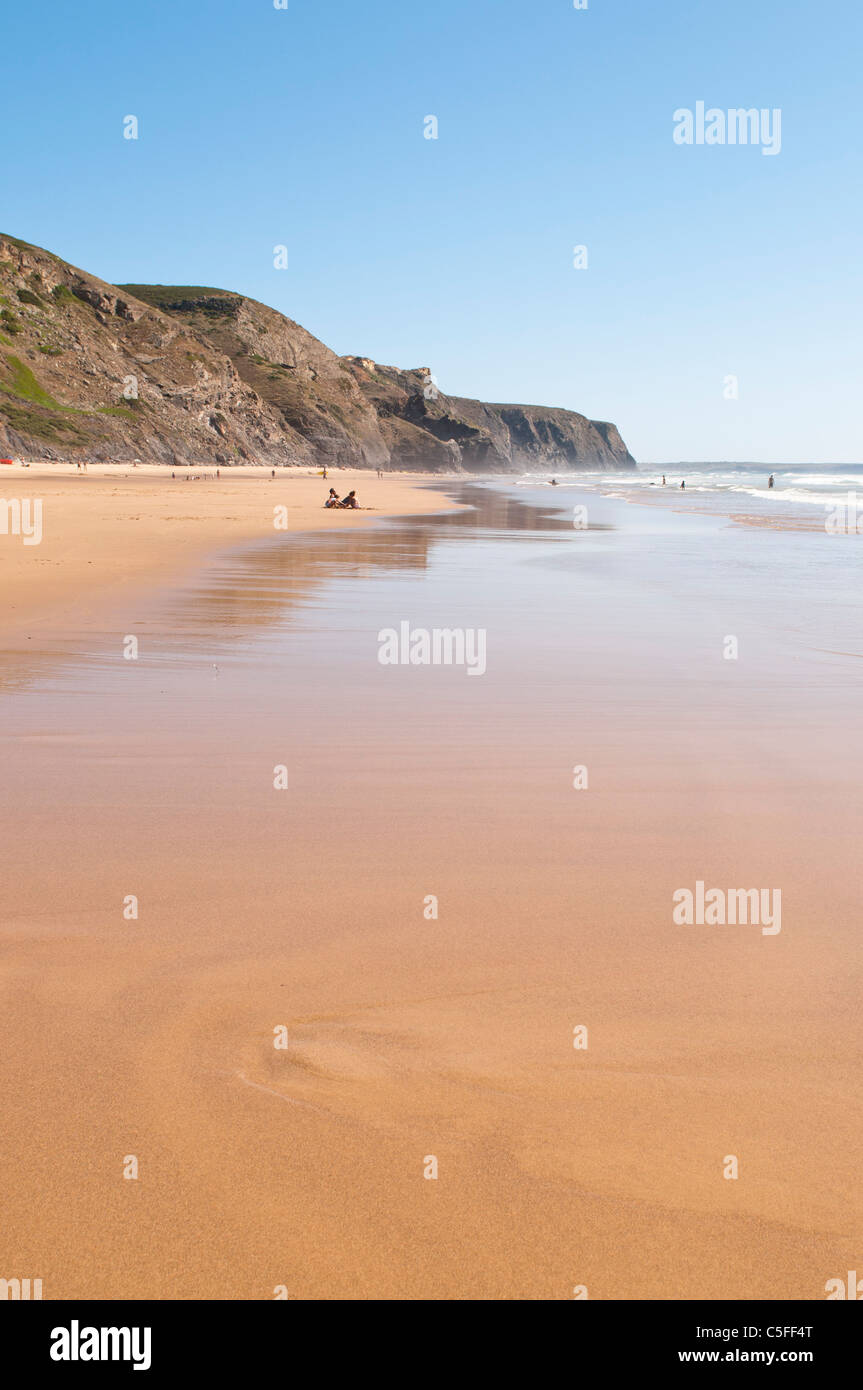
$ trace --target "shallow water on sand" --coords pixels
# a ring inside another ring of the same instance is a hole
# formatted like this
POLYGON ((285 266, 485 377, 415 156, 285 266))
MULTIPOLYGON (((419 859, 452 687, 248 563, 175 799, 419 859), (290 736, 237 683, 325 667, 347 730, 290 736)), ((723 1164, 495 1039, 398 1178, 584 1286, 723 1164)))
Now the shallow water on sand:
MULTIPOLYGON (((672 506, 688 512, 701 510, 713 515, 740 515, 763 525, 823 529, 828 525, 863 535, 863 464, 825 464, 677 463, 642 464, 637 470, 618 473, 598 472, 570 473, 555 481, 565 491, 571 488, 595 490, 608 497, 654 505, 672 506)), ((533 476, 527 474, 518 485, 530 488, 549 483, 549 475, 533 476)))
POLYGON ((474 484, 443 487, 470 510, 384 523, 356 534, 300 534, 224 554, 183 587, 118 603, 98 631, 66 634, 4 657, 2 889, 7 1125, 0 1150, 16 1198, 5 1227, 16 1262, 51 1279, 50 1297, 262 1297, 279 1281, 300 1297, 568 1297, 580 1282, 596 1297, 822 1297, 824 1281, 852 1267, 860 1213, 851 1158, 859 1135, 859 897, 853 877, 862 797, 855 758, 862 645, 856 538, 733 527, 722 518, 632 506, 588 492, 474 484), (671 893, 696 883, 782 889, 782 931, 673 924, 671 893), (485 673, 454 665, 381 665, 379 632, 402 625, 485 632, 485 673), (140 1150, 148 1180, 133 1192, 118 1178, 122 1155, 140 1150), (722 1179, 727 1154, 740 1156, 741 1180, 722 1179), (573 1049, 573 1027, 589 1026, 589 1049, 573 1049), (291 1045, 276 1052, 272 1029, 285 1023, 291 1045), (125 636, 138 637, 139 660, 122 659, 125 636), (441 1162, 437 1181, 422 1178, 429 1153, 441 1162), (138 898, 138 918, 122 916, 128 894, 138 898))

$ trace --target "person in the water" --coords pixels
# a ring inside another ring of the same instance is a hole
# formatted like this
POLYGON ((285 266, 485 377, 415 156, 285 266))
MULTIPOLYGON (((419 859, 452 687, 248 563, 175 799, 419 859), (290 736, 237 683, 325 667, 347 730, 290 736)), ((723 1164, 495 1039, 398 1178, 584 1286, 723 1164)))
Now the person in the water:
POLYGON ((770 474, 768 481, 768 489, 772 489, 774 486, 775 479, 773 474, 770 474))
POLYGON ((681 490, 685 490, 685 480, 682 480, 680 484, 680 488, 681 490))

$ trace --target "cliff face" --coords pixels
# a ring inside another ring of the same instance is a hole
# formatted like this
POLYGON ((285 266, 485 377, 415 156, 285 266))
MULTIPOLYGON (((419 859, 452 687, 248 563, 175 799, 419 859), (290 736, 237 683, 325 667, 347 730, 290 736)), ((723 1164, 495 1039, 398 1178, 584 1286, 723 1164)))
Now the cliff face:
POLYGON ((390 461, 375 411, 363 396, 352 375, 336 354, 296 323, 259 302, 226 291, 128 284, 120 288, 180 323, 232 367, 239 380, 254 395, 283 436, 291 458, 272 461, 310 464, 323 463, 362 467, 384 467, 390 461))
POLYGON ((417 446, 429 450, 428 436, 436 443, 435 456, 440 468, 456 466, 470 472, 516 472, 544 470, 635 468, 635 462, 613 424, 591 421, 577 413, 563 409, 518 405, 491 404, 440 393, 427 367, 404 371, 355 357, 346 359, 364 395, 374 405, 391 448, 399 452, 412 445, 417 431, 427 441, 417 446))
POLYGON ((405 372, 356 357, 340 358, 298 324, 249 298, 216 288, 134 285, 112 286, 35 247, 0 234, 0 449, 9 455, 221 464, 250 461, 276 466, 327 464, 440 471, 509 472, 533 469, 635 467, 615 427, 564 410, 530 406, 493 405, 440 394, 426 368, 405 372))

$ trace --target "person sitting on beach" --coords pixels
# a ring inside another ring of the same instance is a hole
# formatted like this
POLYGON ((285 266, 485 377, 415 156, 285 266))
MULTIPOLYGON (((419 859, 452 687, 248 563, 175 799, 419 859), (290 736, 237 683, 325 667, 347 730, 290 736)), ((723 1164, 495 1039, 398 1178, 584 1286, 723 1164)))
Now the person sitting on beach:
POLYGON ((347 496, 339 503, 340 507, 357 508, 359 505, 356 496, 355 490, 351 490, 347 496))
POLYGON ((340 505, 340 501, 337 493, 335 489, 331 487, 329 491, 329 495, 324 504, 326 508, 332 508, 340 505))

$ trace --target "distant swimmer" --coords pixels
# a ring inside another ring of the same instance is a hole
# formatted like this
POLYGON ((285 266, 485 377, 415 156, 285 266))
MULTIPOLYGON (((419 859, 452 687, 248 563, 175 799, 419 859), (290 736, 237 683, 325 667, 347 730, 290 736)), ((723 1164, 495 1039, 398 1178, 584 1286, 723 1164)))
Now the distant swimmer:
POLYGON ((772 489, 774 486, 775 479, 773 474, 770 474, 768 481, 768 489, 772 489))
POLYGON ((551 481, 550 479, 550 485, 554 486, 558 485, 558 484, 556 479, 552 479, 551 481))

